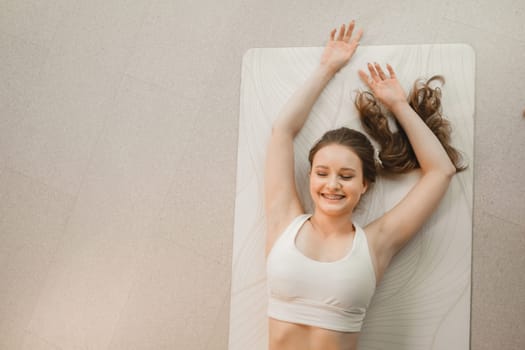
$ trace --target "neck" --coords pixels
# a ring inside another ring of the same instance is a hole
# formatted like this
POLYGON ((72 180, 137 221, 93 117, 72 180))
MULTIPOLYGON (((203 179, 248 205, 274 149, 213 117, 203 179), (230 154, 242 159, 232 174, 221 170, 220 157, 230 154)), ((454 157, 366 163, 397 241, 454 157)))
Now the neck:
POLYGON ((315 229, 321 234, 325 237, 336 235, 344 235, 349 233, 353 231, 353 226, 351 213, 350 215, 333 216, 329 216, 315 211, 310 220, 315 229))

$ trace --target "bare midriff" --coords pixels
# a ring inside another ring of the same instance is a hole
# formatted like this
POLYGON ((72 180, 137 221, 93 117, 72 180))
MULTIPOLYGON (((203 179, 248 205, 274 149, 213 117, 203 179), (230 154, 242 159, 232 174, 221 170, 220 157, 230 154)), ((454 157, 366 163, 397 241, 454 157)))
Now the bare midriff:
POLYGON ((357 342, 360 332, 342 332, 325 329, 313 326, 304 325, 281 321, 272 318, 268 318, 269 322, 269 350, 357 350, 357 342))

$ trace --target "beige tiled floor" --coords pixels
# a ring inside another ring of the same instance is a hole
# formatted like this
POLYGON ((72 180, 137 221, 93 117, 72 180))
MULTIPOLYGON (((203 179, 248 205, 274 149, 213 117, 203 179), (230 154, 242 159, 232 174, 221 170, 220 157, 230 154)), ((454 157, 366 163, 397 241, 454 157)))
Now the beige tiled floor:
POLYGON ((231 254, 241 58, 249 47, 322 46, 331 27, 353 17, 367 30, 362 45, 465 42, 477 51, 476 84, 475 171, 472 318, 472 349, 520 349, 525 347, 525 337, 520 325, 525 321, 525 281, 521 276, 525 266, 525 183, 523 179, 525 159, 525 119, 521 116, 525 105, 525 3, 519 0, 493 1, 413 0, 323 3, 316 1, 172 1, 0 0, 0 349, 227 349, 231 254))

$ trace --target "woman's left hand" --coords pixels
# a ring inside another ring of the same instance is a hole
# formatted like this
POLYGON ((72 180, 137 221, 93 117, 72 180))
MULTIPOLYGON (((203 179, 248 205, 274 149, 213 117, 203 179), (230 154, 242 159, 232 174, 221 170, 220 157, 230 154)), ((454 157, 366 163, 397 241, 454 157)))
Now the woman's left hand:
POLYGON ((371 89, 373 94, 377 97, 379 101, 392 111, 393 107, 398 103, 407 103, 407 99, 406 94, 399 81, 392 67, 388 64, 386 65, 390 76, 387 76, 379 64, 377 63, 372 64, 368 62, 369 77, 364 70, 358 70, 358 73, 363 82, 371 89))
POLYGON ((355 25, 355 21, 351 21, 346 29, 344 24, 341 26, 336 38, 337 29, 333 29, 330 35, 330 39, 323 52, 321 59, 321 65, 324 65, 335 73, 345 66, 353 55, 359 45, 359 41, 363 33, 361 29, 352 37, 353 32, 355 25))

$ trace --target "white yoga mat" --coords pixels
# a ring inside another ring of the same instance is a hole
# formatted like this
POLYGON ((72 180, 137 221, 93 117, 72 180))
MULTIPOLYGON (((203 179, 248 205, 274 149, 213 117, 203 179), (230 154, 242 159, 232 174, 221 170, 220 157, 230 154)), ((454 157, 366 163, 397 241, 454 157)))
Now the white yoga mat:
MULTIPOLYGON (((407 92, 417 78, 428 78, 436 74, 444 75, 446 82, 442 89, 443 114, 451 121, 453 128, 453 144, 464 153, 470 168, 455 176, 447 193, 440 206, 414 239, 396 256, 377 290, 367 314, 359 342, 359 349, 422 350, 463 350, 469 349, 473 166, 473 135, 475 56, 470 46, 459 44, 438 45, 380 46, 360 46, 349 64, 336 75, 326 88, 316 104, 306 125, 296 140, 296 177, 300 195, 307 209, 311 210, 308 189, 308 151, 312 144, 327 130, 343 125, 363 131, 354 105, 355 91, 366 87, 358 78, 357 70, 366 68, 366 62, 391 63, 407 92)), ((264 158, 272 123, 282 105, 318 64, 322 48, 309 48, 249 49, 243 58, 241 90, 236 203, 233 253, 229 350, 267 350, 266 284, 264 251, 265 237, 265 222, 263 206, 263 189, 264 158)), ((363 199, 354 216, 355 221, 363 226, 393 206, 410 188, 418 178, 419 170, 409 174, 379 179, 363 199)))

